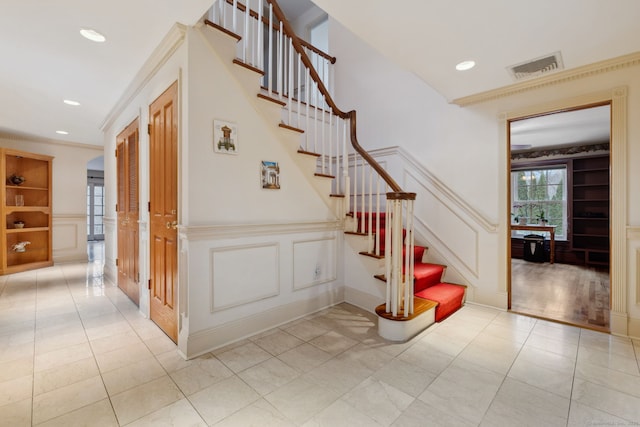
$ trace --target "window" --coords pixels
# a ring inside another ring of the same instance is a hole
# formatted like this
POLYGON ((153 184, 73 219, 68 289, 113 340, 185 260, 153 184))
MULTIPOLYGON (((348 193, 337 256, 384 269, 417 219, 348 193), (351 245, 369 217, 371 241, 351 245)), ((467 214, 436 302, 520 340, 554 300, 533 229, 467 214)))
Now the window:
POLYGON ((87 239, 91 241, 94 240, 104 240, 104 227, 103 223, 104 211, 104 186, 102 177, 88 176, 87 195, 87 239))
MULTIPOLYGON (((542 219, 546 219, 549 225, 556 225, 555 240, 566 240, 567 232, 567 169, 565 165, 540 168, 533 168, 511 171, 511 182, 512 218, 515 223, 518 219, 521 223, 530 224, 539 224, 542 219)), ((517 231, 516 235, 528 235, 531 231, 517 231)))

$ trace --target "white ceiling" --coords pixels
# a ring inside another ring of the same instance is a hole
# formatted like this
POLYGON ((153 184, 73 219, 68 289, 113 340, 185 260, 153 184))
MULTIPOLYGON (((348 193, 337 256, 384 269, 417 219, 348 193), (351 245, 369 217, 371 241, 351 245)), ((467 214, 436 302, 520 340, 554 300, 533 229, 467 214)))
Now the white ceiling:
MULTIPOLYGON (((640 50, 640 0, 539 0, 527 3, 511 0, 405 0, 392 2, 377 0, 313 0, 323 9, 402 67, 412 71, 449 100, 514 83, 505 67, 560 50, 566 68, 572 68, 640 50), (463 73, 453 70, 455 63, 472 58, 479 64, 473 70, 463 73)), ((102 145, 100 125, 149 55, 176 21, 191 26, 207 11, 213 0, 113 0, 102 2, 82 0, 43 1, 39 0, 0 1, 0 133, 102 145), (107 43, 95 44, 79 36, 80 27, 92 27, 108 37, 107 43), (81 107, 71 107, 62 103, 63 98, 81 101, 81 107), (67 130, 70 135, 56 135, 55 130, 67 130)), ((299 15, 305 10, 291 11, 290 7, 301 7, 302 0, 285 0, 285 11, 299 15)))

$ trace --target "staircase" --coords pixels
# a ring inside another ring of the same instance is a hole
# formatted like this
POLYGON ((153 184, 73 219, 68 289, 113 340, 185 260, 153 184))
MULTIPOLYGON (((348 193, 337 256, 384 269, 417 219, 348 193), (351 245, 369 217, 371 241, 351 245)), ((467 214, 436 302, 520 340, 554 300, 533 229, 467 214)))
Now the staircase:
POLYGON ((376 258, 385 264, 382 269, 371 274, 384 283, 385 302, 374 309, 379 316, 379 334, 384 338, 396 341, 405 341, 434 322, 443 320, 463 304, 465 290, 463 286, 442 282, 445 266, 422 262, 427 248, 414 245, 413 212, 415 193, 404 192, 388 173, 358 144, 356 133, 356 111, 344 112, 336 106, 327 88, 330 74, 327 70, 335 59, 307 44, 297 37, 275 0, 246 0, 246 5, 234 0, 218 0, 209 13, 201 32, 224 58, 228 58, 228 66, 243 84, 249 95, 255 95, 265 114, 272 116, 286 139, 296 141, 300 163, 307 162, 314 171, 314 187, 333 206, 338 216, 345 218, 345 230, 348 234, 364 236, 368 249, 361 255, 376 258), (320 75, 313 64, 320 65, 320 75))

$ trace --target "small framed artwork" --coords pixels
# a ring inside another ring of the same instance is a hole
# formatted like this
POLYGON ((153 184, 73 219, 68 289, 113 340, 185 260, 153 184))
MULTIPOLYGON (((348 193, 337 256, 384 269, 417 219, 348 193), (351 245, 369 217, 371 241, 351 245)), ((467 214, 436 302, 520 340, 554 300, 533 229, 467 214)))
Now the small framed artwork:
POLYGON ((230 122, 219 120, 214 120, 214 151, 218 153, 234 154, 238 154, 238 141, 237 124, 230 122))
POLYGON ((280 189, 280 171, 279 166, 277 162, 267 161, 261 161, 261 183, 263 189, 280 189))

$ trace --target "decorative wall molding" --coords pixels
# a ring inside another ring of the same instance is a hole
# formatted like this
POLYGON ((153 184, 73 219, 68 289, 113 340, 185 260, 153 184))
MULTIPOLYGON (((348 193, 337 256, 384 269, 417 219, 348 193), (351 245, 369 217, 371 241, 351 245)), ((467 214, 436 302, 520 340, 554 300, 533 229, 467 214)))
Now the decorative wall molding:
POLYGON ((441 247, 445 248, 449 256, 453 257, 469 271, 474 277, 479 278, 479 273, 478 269, 479 261, 479 236, 477 230, 455 211, 451 209, 447 203, 448 200, 444 200, 427 186, 422 184, 420 180, 408 170, 404 170, 405 174, 413 178, 417 184, 421 186, 423 191, 420 194, 430 193, 436 201, 440 203, 450 214, 451 217, 455 217, 458 221, 468 227, 471 232, 470 239, 464 241, 465 245, 473 244, 473 260, 467 260, 458 255, 459 252, 453 249, 448 245, 439 237, 437 232, 418 216, 418 210, 416 205, 415 220, 438 242, 441 247))
POLYGON ((251 224, 200 225, 202 226, 178 226, 180 238, 190 241, 205 240, 212 240, 242 237, 266 235, 317 232, 342 230, 343 226, 343 220, 332 220, 328 221, 297 222, 283 223, 251 224))
POLYGON ((52 249, 54 262, 86 261, 87 257, 86 234, 86 222, 87 218, 85 213, 79 214, 56 214, 52 215, 52 249))
POLYGON ((308 288, 337 280, 337 240, 335 235, 326 237, 313 239, 297 240, 292 242, 292 252, 293 260, 292 264, 293 290, 295 291, 308 288), (328 243, 327 253, 322 254, 324 247, 328 243), (310 252, 311 257, 304 256, 310 252), (310 278, 310 280, 305 280, 305 278, 310 278))
POLYGON ((280 295, 280 250, 277 241, 264 244, 253 244, 213 248, 209 250, 210 277, 210 313, 223 310, 280 295))
POLYGON ((630 67, 640 65, 640 52, 636 52, 631 54, 625 55, 588 65, 558 72, 545 76, 500 88, 483 92, 473 95, 452 100, 451 103, 462 107, 510 96, 521 93, 571 81, 589 77, 630 67))
POLYGON ((440 194, 439 199, 446 199, 445 204, 452 204, 460 209, 476 223, 489 233, 496 233, 498 229, 498 225, 493 223, 470 205, 460 196, 429 171, 403 148, 398 146, 372 150, 369 153, 375 158, 393 155, 397 155, 401 157, 403 161, 411 165, 417 174, 419 174, 421 179, 440 194))
POLYGON ((134 99, 151 80, 156 74, 167 62, 184 41, 186 36, 187 28, 184 24, 176 23, 152 53, 118 101, 102 123, 100 128, 103 132, 110 127, 127 106, 131 105, 134 99))

